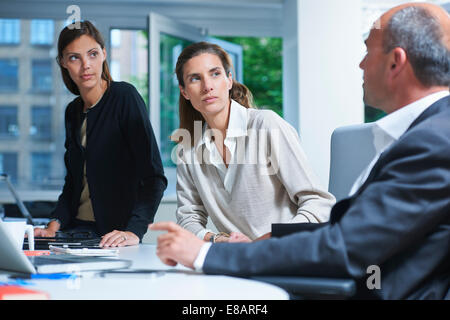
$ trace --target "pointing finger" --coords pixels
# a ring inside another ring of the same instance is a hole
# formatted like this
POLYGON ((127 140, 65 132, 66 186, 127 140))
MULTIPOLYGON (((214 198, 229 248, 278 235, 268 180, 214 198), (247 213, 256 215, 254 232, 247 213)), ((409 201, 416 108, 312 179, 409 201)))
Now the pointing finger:
POLYGON ((166 231, 171 232, 178 231, 182 229, 180 226, 173 222, 159 222, 157 223, 151 224, 149 225, 149 229, 153 230, 166 231))

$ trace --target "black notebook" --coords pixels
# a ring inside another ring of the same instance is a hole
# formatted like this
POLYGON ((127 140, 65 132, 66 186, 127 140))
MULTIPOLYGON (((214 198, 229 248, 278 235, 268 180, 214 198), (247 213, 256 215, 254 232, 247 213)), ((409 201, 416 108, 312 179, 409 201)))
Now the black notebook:
MULTIPOLYGON (((55 237, 35 237, 35 250, 49 250, 49 245, 50 245, 74 248, 98 248, 102 237, 99 237, 95 234, 91 232, 57 232, 55 237)), ((28 239, 25 239, 23 247, 24 250, 28 250, 29 246, 28 243, 28 239)))

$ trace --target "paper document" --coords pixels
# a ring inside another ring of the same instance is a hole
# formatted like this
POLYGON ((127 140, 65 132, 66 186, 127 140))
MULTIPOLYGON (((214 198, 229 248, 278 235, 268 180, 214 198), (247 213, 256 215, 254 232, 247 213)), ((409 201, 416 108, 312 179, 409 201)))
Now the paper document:
POLYGON ((49 247, 50 251, 57 253, 61 253, 82 256, 117 256, 119 252, 119 248, 111 249, 103 249, 81 248, 76 248, 62 247, 50 245, 49 247))

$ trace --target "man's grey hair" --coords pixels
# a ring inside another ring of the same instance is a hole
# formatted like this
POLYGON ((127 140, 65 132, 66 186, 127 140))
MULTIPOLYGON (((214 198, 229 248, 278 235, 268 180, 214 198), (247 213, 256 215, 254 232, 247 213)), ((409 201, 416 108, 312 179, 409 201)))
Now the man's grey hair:
POLYGON ((411 6, 400 10, 392 16, 384 32, 383 45, 383 49, 387 53, 397 47, 403 48, 406 52, 416 77, 423 85, 428 87, 435 86, 450 86, 450 51, 443 42, 443 32, 449 32, 449 30, 443 30, 439 23, 426 9, 415 6, 411 6))

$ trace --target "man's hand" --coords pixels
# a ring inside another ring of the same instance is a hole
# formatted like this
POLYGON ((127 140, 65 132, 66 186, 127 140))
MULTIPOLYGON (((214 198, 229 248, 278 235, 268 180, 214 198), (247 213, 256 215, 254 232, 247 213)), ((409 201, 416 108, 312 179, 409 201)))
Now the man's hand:
POLYGON ((193 264, 202 246, 205 242, 200 239, 190 232, 184 229, 175 223, 173 222, 161 222, 148 225, 150 230, 161 231, 167 231, 167 233, 160 235, 157 240, 157 254, 161 261, 167 265, 172 266, 176 266, 178 262, 187 267, 194 269, 193 264))
POLYGON ((102 236, 102 239, 99 245, 101 247, 119 247, 135 245, 139 244, 139 238, 133 233, 129 231, 123 231, 115 230, 102 236))

